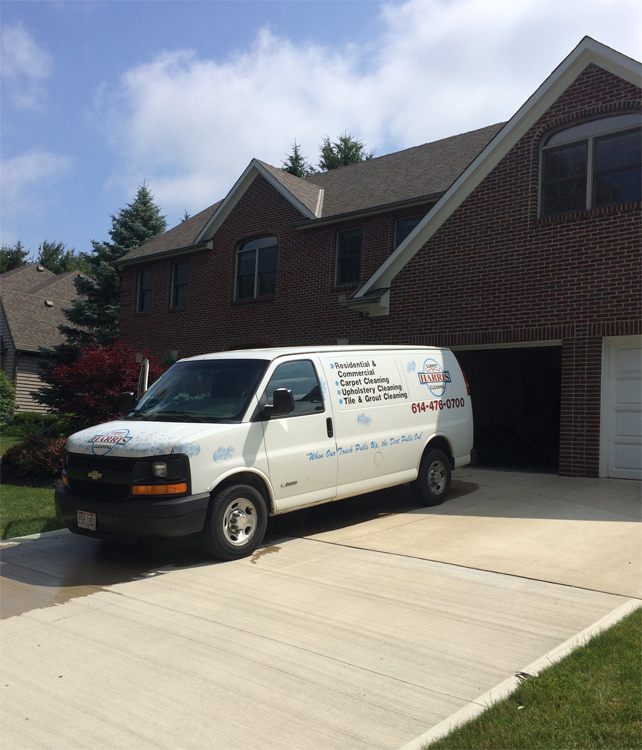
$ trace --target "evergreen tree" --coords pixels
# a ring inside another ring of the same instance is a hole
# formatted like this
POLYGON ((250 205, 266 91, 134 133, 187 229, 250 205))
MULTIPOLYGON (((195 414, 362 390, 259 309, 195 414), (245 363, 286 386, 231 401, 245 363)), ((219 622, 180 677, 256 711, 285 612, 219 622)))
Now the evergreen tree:
POLYGON ((292 147, 293 151, 282 164, 281 169, 297 177, 304 178, 315 173, 314 168, 308 163, 306 159, 301 153, 300 147, 295 140, 292 147))
POLYGON ((92 281, 79 276, 75 281, 76 290, 86 299, 72 301, 72 307, 63 312, 73 326, 59 326, 70 345, 88 345, 94 340, 101 345, 109 345, 117 339, 120 313, 120 278, 116 268, 110 264, 166 230, 166 221, 147 186, 143 185, 138 190, 135 200, 120 211, 116 216, 112 215, 112 228, 109 232, 111 242, 92 242, 94 252, 83 255, 89 264, 92 281))
POLYGON ((327 171, 360 162, 372 159, 376 151, 366 152, 364 142, 350 135, 347 130, 338 137, 337 141, 331 142, 328 136, 325 137, 320 148, 320 160, 318 166, 320 171, 327 171))
POLYGON ((19 239, 14 246, 4 245, 0 248, 0 274, 19 267, 28 265, 27 258, 30 252, 24 249, 19 239))
POLYGON ((74 249, 68 250, 63 242, 50 242, 46 240, 40 246, 36 262, 43 266, 53 273, 58 274, 79 270, 85 273, 90 274, 92 270, 86 256, 75 254, 74 249))

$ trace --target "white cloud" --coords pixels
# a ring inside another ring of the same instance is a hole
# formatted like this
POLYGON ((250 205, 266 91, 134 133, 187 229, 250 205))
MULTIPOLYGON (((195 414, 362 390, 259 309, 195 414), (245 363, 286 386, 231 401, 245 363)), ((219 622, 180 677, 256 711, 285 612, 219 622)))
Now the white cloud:
POLYGON ((2 28, 1 35, 1 72, 12 98, 17 105, 24 108, 39 108, 43 95, 42 82, 49 77, 52 67, 51 57, 43 48, 39 46, 33 36, 20 25, 7 25, 2 28))
POLYGON ((122 79, 109 104, 109 124, 114 146, 123 160, 113 178, 131 191, 146 178, 158 201, 168 213, 195 212, 224 196, 253 156, 279 166, 296 138, 308 160, 316 163, 322 136, 335 136, 347 129, 381 154, 508 119, 586 34, 629 55, 635 55, 642 25, 642 7, 634 0, 410 0, 382 6, 383 34, 361 49, 353 45, 341 51, 279 38, 266 29, 260 30, 251 49, 225 61, 199 59, 193 51, 171 51, 130 70, 122 79))
POLYGON ((15 212, 25 208, 32 207, 35 202, 34 194, 40 189, 49 189, 51 180, 70 168, 71 160, 67 157, 57 155, 47 151, 35 149, 27 153, 3 161, 1 166, 2 178, 1 182, 3 215, 5 219, 15 212))

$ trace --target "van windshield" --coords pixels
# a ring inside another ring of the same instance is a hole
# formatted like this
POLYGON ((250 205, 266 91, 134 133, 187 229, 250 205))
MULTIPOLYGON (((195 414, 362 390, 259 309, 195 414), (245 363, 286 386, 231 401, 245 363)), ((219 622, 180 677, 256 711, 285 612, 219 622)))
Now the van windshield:
POLYGON ((226 360, 201 360, 180 362, 171 367, 143 396, 135 409, 124 419, 140 419, 158 421, 239 422, 245 412, 260 380, 269 364, 268 360, 246 359, 230 359, 226 360))

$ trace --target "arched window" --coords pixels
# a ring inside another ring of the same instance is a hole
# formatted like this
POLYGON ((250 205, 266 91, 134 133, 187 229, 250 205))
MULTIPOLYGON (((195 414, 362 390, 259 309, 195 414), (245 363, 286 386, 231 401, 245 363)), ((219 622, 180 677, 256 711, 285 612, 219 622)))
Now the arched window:
POLYGON ((641 200, 641 131, 642 115, 633 113, 586 122, 556 133, 549 138, 542 150, 542 182, 540 203, 542 216, 545 216, 641 200))
POLYGON ((246 242, 237 250, 236 285, 235 297, 237 300, 269 297, 275 295, 276 279, 277 238, 273 236, 266 236, 246 242))

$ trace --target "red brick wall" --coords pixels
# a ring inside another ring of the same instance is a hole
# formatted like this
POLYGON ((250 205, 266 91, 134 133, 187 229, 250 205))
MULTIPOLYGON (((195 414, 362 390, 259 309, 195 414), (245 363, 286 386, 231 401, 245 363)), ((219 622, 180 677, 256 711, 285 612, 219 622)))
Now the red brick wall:
POLYGON ((641 306, 640 301, 640 203, 635 203, 538 219, 539 150, 550 133, 587 118, 633 111, 640 108, 640 90, 591 65, 491 173, 392 284, 390 317, 381 320, 379 340, 406 339, 416 343, 455 346, 563 339, 563 356, 560 470, 561 474, 597 476, 599 465, 601 336, 640 333, 641 306))
POLYGON ((550 133, 586 119, 639 110, 641 90, 591 65, 538 121, 392 283, 390 316, 367 319, 338 305, 339 294, 350 294, 355 287, 338 288, 334 285, 336 230, 360 225, 365 233, 361 280, 365 281, 394 249, 394 219, 418 212, 414 208, 306 230, 295 229, 302 217, 263 177, 257 177, 215 236, 213 250, 190 256, 190 284, 185 311, 170 310, 171 260, 154 262, 154 297, 151 313, 135 314, 136 268, 124 271, 121 333, 126 342, 141 341, 160 354, 177 349, 181 357, 250 344, 271 345, 333 344, 337 338, 348 338, 351 343, 417 343, 449 346, 563 340, 563 355, 560 472, 571 475, 598 475, 599 443, 601 336, 640 333, 640 203, 538 219, 539 150, 550 133), (235 253, 240 243, 266 233, 278 237, 277 290, 273 300, 234 303, 235 253))

